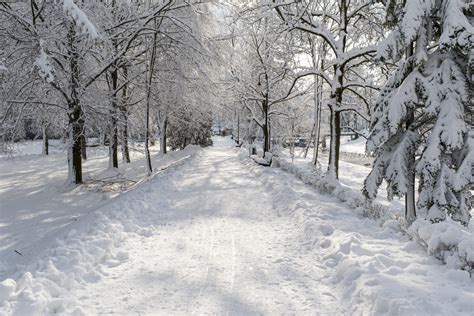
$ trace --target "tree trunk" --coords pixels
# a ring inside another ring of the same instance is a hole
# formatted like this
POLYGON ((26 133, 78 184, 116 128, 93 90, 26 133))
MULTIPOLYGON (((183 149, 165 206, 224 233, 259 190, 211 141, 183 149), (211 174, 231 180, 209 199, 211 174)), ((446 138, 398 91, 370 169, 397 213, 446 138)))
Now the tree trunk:
POLYGON ((100 145, 105 146, 107 141, 108 131, 102 131, 101 129, 100 136, 100 145))
POLYGON ((237 145, 240 145, 240 114, 238 111, 237 116, 237 145))
POLYGON ((121 135, 122 161, 127 162, 125 163, 130 163, 130 157, 128 141, 128 113, 126 105, 128 100, 127 101, 128 86, 127 82, 128 78, 128 71, 126 65, 123 68, 123 74, 125 83, 123 87, 122 94, 122 98, 120 107, 121 123, 121 135))
POLYGON ((167 152, 167 136, 166 132, 167 128, 167 119, 166 119, 162 122, 160 130, 160 150, 161 154, 166 154, 167 152))
MULTIPOLYGON (((314 139, 314 147, 313 162, 312 160, 313 165, 318 165, 319 150, 319 146, 321 119, 321 110, 322 88, 322 82, 318 77, 315 84, 314 99, 315 106, 314 139)), ((321 62, 321 69, 323 66, 323 62, 321 62)))
MULTIPOLYGON (((407 169, 407 192, 405 196, 405 217, 407 222, 411 224, 416 218, 415 193, 415 152, 414 151, 407 153, 408 157, 407 162, 408 160, 407 169)), ((408 111, 406 126, 406 129, 409 130, 411 125, 414 121, 414 110, 410 109, 408 111)))
POLYGON ((151 163, 151 159, 149 149, 149 106, 149 102, 147 102, 146 109, 146 123, 145 142, 145 154, 147 170, 148 175, 150 175, 152 172, 153 171, 151 163))
POLYGON ((262 128, 263 132, 264 140, 263 152, 263 157, 265 157, 265 153, 267 153, 268 152, 270 147, 269 144, 269 138, 268 125, 269 124, 265 123, 262 128))
POLYGON ((117 99, 118 77, 118 72, 117 65, 113 65, 111 72, 111 87, 112 91, 111 100, 111 107, 109 123, 110 125, 109 134, 110 132, 109 141, 109 168, 118 168, 118 142, 117 119, 117 99))
MULTIPOLYGON (((345 65, 339 62, 334 65, 334 74, 336 81, 333 87, 334 91, 331 95, 330 112, 331 110, 330 117, 331 118, 330 125, 331 133, 329 158, 328 169, 328 174, 338 180, 339 162, 340 141, 341 133, 341 114, 340 110, 342 106, 344 77, 345 73, 345 65)), ((347 31, 348 19, 347 21, 348 4, 346 0, 341 0, 339 3, 339 9, 341 14, 339 28, 339 40, 341 45, 340 50, 345 53, 347 38, 347 31)))
MULTIPOLYGON (((156 55, 157 33, 158 32, 154 32, 153 36, 152 49, 150 56, 150 60, 149 65, 147 82, 146 91, 146 123, 145 130, 146 128, 145 135, 145 154, 147 170, 149 176, 153 170, 151 163, 151 159, 149 149, 150 127, 149 121, 150 119, 150 105, 151 91, 151 87, 153 76, 154 67, 156 55)), ((155 30, 157 27, 156 18, 154 24, 155 30)))
POLYGON ((313 165, 317 165, 318 164, 319 152, 319 142, 320 138, 321 122, 321 102, 318 102, 317 113, 317 117, 314 136, 314 150, 313 161, 313 165))
POLYGON ((340 138, 341 133, 340 122, 340 112, 335 110, 331 108, 330 111, 330 134, 331 132, 330 139, 330 148, 328 170, 328 174, 334 178, 338 179, 339 160, 340 138))
POLYGON ((118 168, 118 144, 117 125, 117 121, 115 117, 114 118, 114 113, 111 113, 112 117, 110 119, 110 128, 109 133, 110 131, 109 142, 109 168, 118 168))
POLYGON ((313 142, 314 138, 314 130, 315 126, 313 124, 312 131, 311 129, 310 135, 307 141, 303 154, 303 158, 306 159, 308 154, 309 150, 310 147, 313 142))
POLYGON ((294 119, 292 119, 291 127, 290 138, 291 139, 290 144, 290 155, 292 160, 292 164, 294 162, 295 150, 295 137, 294 132, 295 126, 294 119))
MULTIPOLYGON (((81 156, 83 160, 87 160, 87 143, 86 138, 84 132, 82 132, 80 137, 81 149, 81 156)), ((84 125, 84 122, 81 122, 82 125, 84 125)))
POLYGON ((265 158, 265 154, 270 151, 270 139, 269 130, 268 111, 268 96, 266 95, 262 105, 262 107, 264 111, 264 117, 265 121, 262 127, 264 139, 263 154, 263 158, 265 158))
POLYGON ((76 45, 76 32, 74 23, 70 23, 68 34, 68 46, 70 57, 69 65, 71 77, 70 84, 70 98, 68 101, 68 110, 69 142, 68 159, 68 182, 78 184, 82 183, 82 170, 81 147, 81 143, 80 138, 83 133, 84 125, 84 114, 79 99, 79 81, 80 75, 78 62, 80 57, 76 45))
MULTIPOLYGON (((407 170, 407 191, 405 197, 405 217, 408 223, 412 223, 416 218, 415 193, 415 152, 413 149, 411 152, 407 153, 408 157, 407 170)), ((407 113, 406 128, 407 131, 411 129, 411 125, 415 122, 415 114, 414 109, 407 109, 407 113)), ((410 44, 407 50, 407 58, 413 55, 414 51, 413 44, 410 44)))
POLYGON ((47 133, 47 125, 43 125, 42 128, 42 137, 43 143, 42 154, 45 155, 49 155, 49 141, 47 133))
MULTIPOLYGON (((314 140, 313 138, 314 146, 313 158, 312 162, 315 167, 318 163, 319 153, 319 146, 321 119, 322 91, 323 93, 323 80, 316 75, 314 77, 314 93, 313 97, 314 105, 314 127, 313 125, 314 133, 314 140)), ((316 44, 314 40, 310 37, 311 50, 313 67, 318 68, 323 72, 324 66, 324 59, 326 55, 326 51, 324 43, 320 45, 317 51, 316 49, 316 44), (318 61, 318 56, 320 60, 320 64, 318 61)))
POLYGON ((129 150, 128 139, 128 114, 125 108, 123 106, 121 109, 122 128, 121 135, 122 155, 122 160, 127 163, 131 162, 129 150))
MULTIPOLYGON (((343 90, 344 70, 344 66, 335 67, 335 72, 337 75, 337 86, 334 93, 331 95, 330 112, 330 131, 331 135, 330 142, 330 148, 328 168, 328 174, 338 180, 339 162, 340 141, 341 133, 341 113, 339 110, 342 105, 343 90)), ((345 1, 342 1, 343 5, 345 5, 345 1)), ((345 36, 344 39, 345 42, 345 36)))
POLYGON ((82 183, 82 173, 81 140, 81 136, 83 128, 80 118, 83 114, 80 105, 77 99, 69 103, 69 108, 73 111, 69 116, 69 124, 70 128, 69 133, 70 146, 68 152, 68 162, 69 166, 68 171, 69 171, 68 176, 69 182, 72 183, 78 184, 82 183))

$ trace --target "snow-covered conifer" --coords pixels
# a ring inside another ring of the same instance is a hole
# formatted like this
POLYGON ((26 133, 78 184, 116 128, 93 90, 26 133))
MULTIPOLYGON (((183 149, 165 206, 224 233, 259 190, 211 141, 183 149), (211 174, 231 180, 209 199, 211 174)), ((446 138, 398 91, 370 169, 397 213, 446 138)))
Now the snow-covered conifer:
MULTIPOLYGON (((370 199, 374 198, 384 178, 388 183, 388 197, 414 194, 414 183, 415 151, 421 148, 421 156, 416 162, 416 173, 420 176, 417 209, 432 222, 442 221, 448 215, 465 225, 469 223, 470 197, 469 187, 471 179, 464 174, 472 166, 472 146, 469 145, 468 128, 465 117, 466 110, 469 105, 470 93, 467 88, 468 80, 468 56, 474 42, 474 29, 466 16, 467 4, 464 0, 431 1, 416 0, 407 2, 402 6, 395 1, 387 1, 387 16, 395 26, 394 30, 380 46, 378 52, 379 61, 389 60, 397 63, 397 67, 381 92, 372 121, 372 129, 367 145, 367 151, 375 153, 376 158, 373 169, 365 181, 364 194, 370 199)), ((408 220, 415 218, 413 197, 406 205, 408 220)))

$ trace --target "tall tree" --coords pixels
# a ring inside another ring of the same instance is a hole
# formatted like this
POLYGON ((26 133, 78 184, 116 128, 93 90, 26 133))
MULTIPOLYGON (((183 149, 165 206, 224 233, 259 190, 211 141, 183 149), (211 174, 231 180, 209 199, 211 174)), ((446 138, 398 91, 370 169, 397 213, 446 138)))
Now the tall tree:
POLYGON ((330 151, 328 169, 328 176, 338 178, 339 172, 339 158, 341 131, 341 113, 347 111, 357 111, 352 102, 348 102, 348 95, 351 99, 358 99, 362 102, 366 102, 365 98, 355 88, 370 88, 377 89, 378 87, 358 76, 357 69, 362 65, 369 62, 376 50, 374 44, 381 35, 381 25, 377 23, 380 6, 374 6, 371 1, 352 1, 348 0, 330 1, 316 1, 306 0, 287 3, 273 0, 270 7, 276 10, 289 31, 298 31, 311 34, 320 38, 325 44, 329 53, 328 63, 333 66, 327 71, 313 69, 305 71, 299 75, 298 79, 303 77, 317 75, 330 87, 330 95, 327 105, 330 111, 330 151))
POLYGON ((394 0, 386 1, 387 21, 395 27, 378 49, 378 60, 397 62, 396 68, 380 95, 374 115, 369 139, 367 145, 368 151, 375 153, 376 158, 373 169, 365 181, 364 192, 367 198, 372 199, 377 195, 377 190, 384 179, 388 182, 388 196, 406 196, 406 218, 410 222, 416 218, 415 205, 415 170, 419 177, 418 212, 433 222, 443 221, 447 215, 467 226, 470 219, 470 175, 473 162, 472 139, 468 134, 465 113, 473 92, 467 90, 468 55, 474 44, 474 29, 467 17, 468 10, 467 3, 462 0, 432 1, 415 0, 402 3, 394 0), (415 153, 418 148, 422 150, 420 158, 415 161, 415 153))
MULTIPOLYGON (((254 11, 249 11, 250 13, 240 16, 240 27, 244 28, 237 39, 233 39, 233 49, 235 56, 232 61, 230 75, 234 82, 233 89, 238 95, 238 102, 246 108, 251 118, 260 129, 260 133, 263 137, 263 149, 264 155, 271 150, 271 120, 281 114, 281 105, 306 92, 298 91, 286 94, 294 77, 293 71, 295 60, 294 50, 295 40, 291 34, 282 30, 274 14, 262 16, 254 11)), ((244 5, 242 11, 249 10, 244 5)))

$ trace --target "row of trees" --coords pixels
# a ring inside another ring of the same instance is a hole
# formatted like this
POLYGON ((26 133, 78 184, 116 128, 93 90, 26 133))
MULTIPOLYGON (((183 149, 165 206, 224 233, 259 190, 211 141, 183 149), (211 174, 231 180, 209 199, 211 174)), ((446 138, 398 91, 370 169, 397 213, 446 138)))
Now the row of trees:
POLYGON ((118 168, 120 149, 123 162, 130 162, 130 139, 144 140, 148 172, 153 171, 148 147, 157 133, 160 138, 161 153, 166 153, 167 148, 182 148, 190 143, 209 144, 216 104, 224 108, 218 115, 229 114, 238 132, 238 139, 252 143, 261 135, 264 155, 272 150, 273 142, 291 140, 304 133, 310 136, 305 152, 315 143, 313 163, 318 165, 320 140, 329 135, 329 155, 327 178, 339 178, 339 155, 342 132, 349 131, 368 137, 367 152, 376 157, 373 169, 365 181, 363 192, 369 202, 376 197, 379 186, 386 180, 389 197, 406 197, 406 220, 413 221, 419 213, 434 222, 444 220, 448 216, 466 225, 470 219, 470 189, 474 149, 472 126, 473 11, 466 0, 429 1, 425 0, 299 0, 200 1, 196 0, 112 0, 78 1, 29 0, 21 3, 0 3, 0 45, 5 48, 0 53, 0 136, 5 145, 33 133, 42 134, 47 154, 47 138, 67 134, 69 179, 73 183, 82 183, 82 161, 87 158, 87 139, 92 135, 108 143, 110 168, 118 168), (371 128, 365 136, 363 128, 371 128))
POLYGON ((213 53, 210 47, 208 6, 198 1, 180 1, 166 0, 132 1, 106 0, 97 1, 49 0, 31 0, 17 3, 0 2, 0 45, 4 48, 0 55, 0 137, 4 146, 23 137, 26 130, 40 131, 44 144, 44 154, 48 153, 48 138, 67 135, 69 183, 82 183, 82 161, 87 159, 87 139, 93 135, 109 145, 109 168, 118 168, 120 147, 123 163, 130 162, 130 138, 144 140, 148 171, 153 171, 148 147, 156 133, 160 136, 161 152, 165 154, 169 144, 173 148, 183 147, 190 143, 208 144, 210 140, 209 128, 212 123, 212 105, 216 98, 212 88, 214 80, 209 66, 213 53))
MULTIPOLYGON (((391 0, 369 1, 343 0, 259 1, 231 2, 229 11, 234 12, 233 29, 225 36, 227 48, 231 52, 228 73, 232 95, 233 120, 237 119, 241 133, 251 143, 257 135, 263 136, 263 152, 271 151, 271 140, 282 134, 294 135, 298 127, 309 132, 315 145, 319 143, 322 125, 327 121, 330 144, 327 177, 339 177, 339 155, 342 130, 349 129, 357 133, 362 132, 347 124, 347 118, 362 120, 370 129, 367 144, 367 153, 376 157, 373 167, 362 190, 369 202, 375 198, 379 187, 385 179, 389 198, 405 197, 407 222, 412 222, 419 213, 433 222, 443 221, 447 216, 466 225, 470 221, 472 172, 474 160, 474 143, 472 130, 472 81, 474 33, 472 23, 473 13, 466 0, 431 1, 418 0, 402 1, 391 0)), ((318 159, 318 146, 314 146, 314 164, 318 159)))

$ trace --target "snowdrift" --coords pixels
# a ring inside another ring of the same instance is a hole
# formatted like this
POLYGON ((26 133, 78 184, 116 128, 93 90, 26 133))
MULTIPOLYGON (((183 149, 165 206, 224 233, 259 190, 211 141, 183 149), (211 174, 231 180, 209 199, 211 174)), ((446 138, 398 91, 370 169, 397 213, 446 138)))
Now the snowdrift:
POLYGON ((400 216, 396 216, 401 212, 390 212, 386 207, 375 202, 369 205, 367 204, 363 195, 359 192, 344 186, 336 180, 327 177, 310 166, 306 168, 299 167, 287 161, 273 157, 272 167, 276 167, 295 175, 305 183, 316 187, 320 193, 336 197, 340 201, 355 210, 360 214, 379 220, 382 225, 391 225, 398 223, 399 229, 404 231, 413 239, 426 247, 429 254, 434 256, 451 267, 466 270, 472 274, 474 267, 474 236, 471 231, 467 230, 461 225, 448 219, 444 222, 432 224, 431 222, 422 219, 418 219, 409 228, 400 216))
POLYGON ((474 292, 467 262, 471 260, 470 233, 457 227, 447 228, 457 224, 447 222, 434 225, 420 221, 411 226, 415 230, 408 239, 403 224, 387 207, 379 206, 370 211, 365 209, 364 200, 361 194, 333 180, 325 178, 311 167, 299 167, 273 156, 273 168, 261 168, 242 151, 238 157, 255 174, 271 196, 274 210, 282 216, 289 215, 300 229, 300 244, 314 255, 311 271, 325 270, 322 279, 351 311, 355 315, 428 315, 471 314, 474 304, 472 300, 474 292), (424 240, 431 241, 430 253, 434 255, 442 253, 441 247, 452 255, 443 257, 448 265, 442 265, 435 257, 426 255, 426 248, 424 240), (298 178, 318 190, 303 190, 296 182, 298 178), (444 243, 455 245, 455 248, 446 247, 444 243), (376 222, 366 216, 377 218, 376 222))
POLYGON ((166 165, 162 166, 154 175, 142 181, 125 193, 114 199, 110 203, 80 219, 66 235, 58 239, 46 248, 36 261, 25 267, 21 273, 0 282, 0 315, 39 315, 59 313, 61 314, 84 315, 83 311, 68 295, 69 289, 77 287, 86 287, 89 282, 99 282, 104 274, 103 268, 117 266, 128 259, 128 253, 117 250, 121 243, 132 235, 149 236, 157 232, 157 228, 149 224, 152 216, 159 216, 158 212, 151 212, 150 208, 159 206, 147 205, 141 202, 142 198, 149 189, 145 182, 163 181, 173 169, 178 167, 199 152, 199 146, 188 146, 183 151, 171 152, 166 156, 166 165), (129 211, 136 208, 144 210, 141 212, 129 211))

